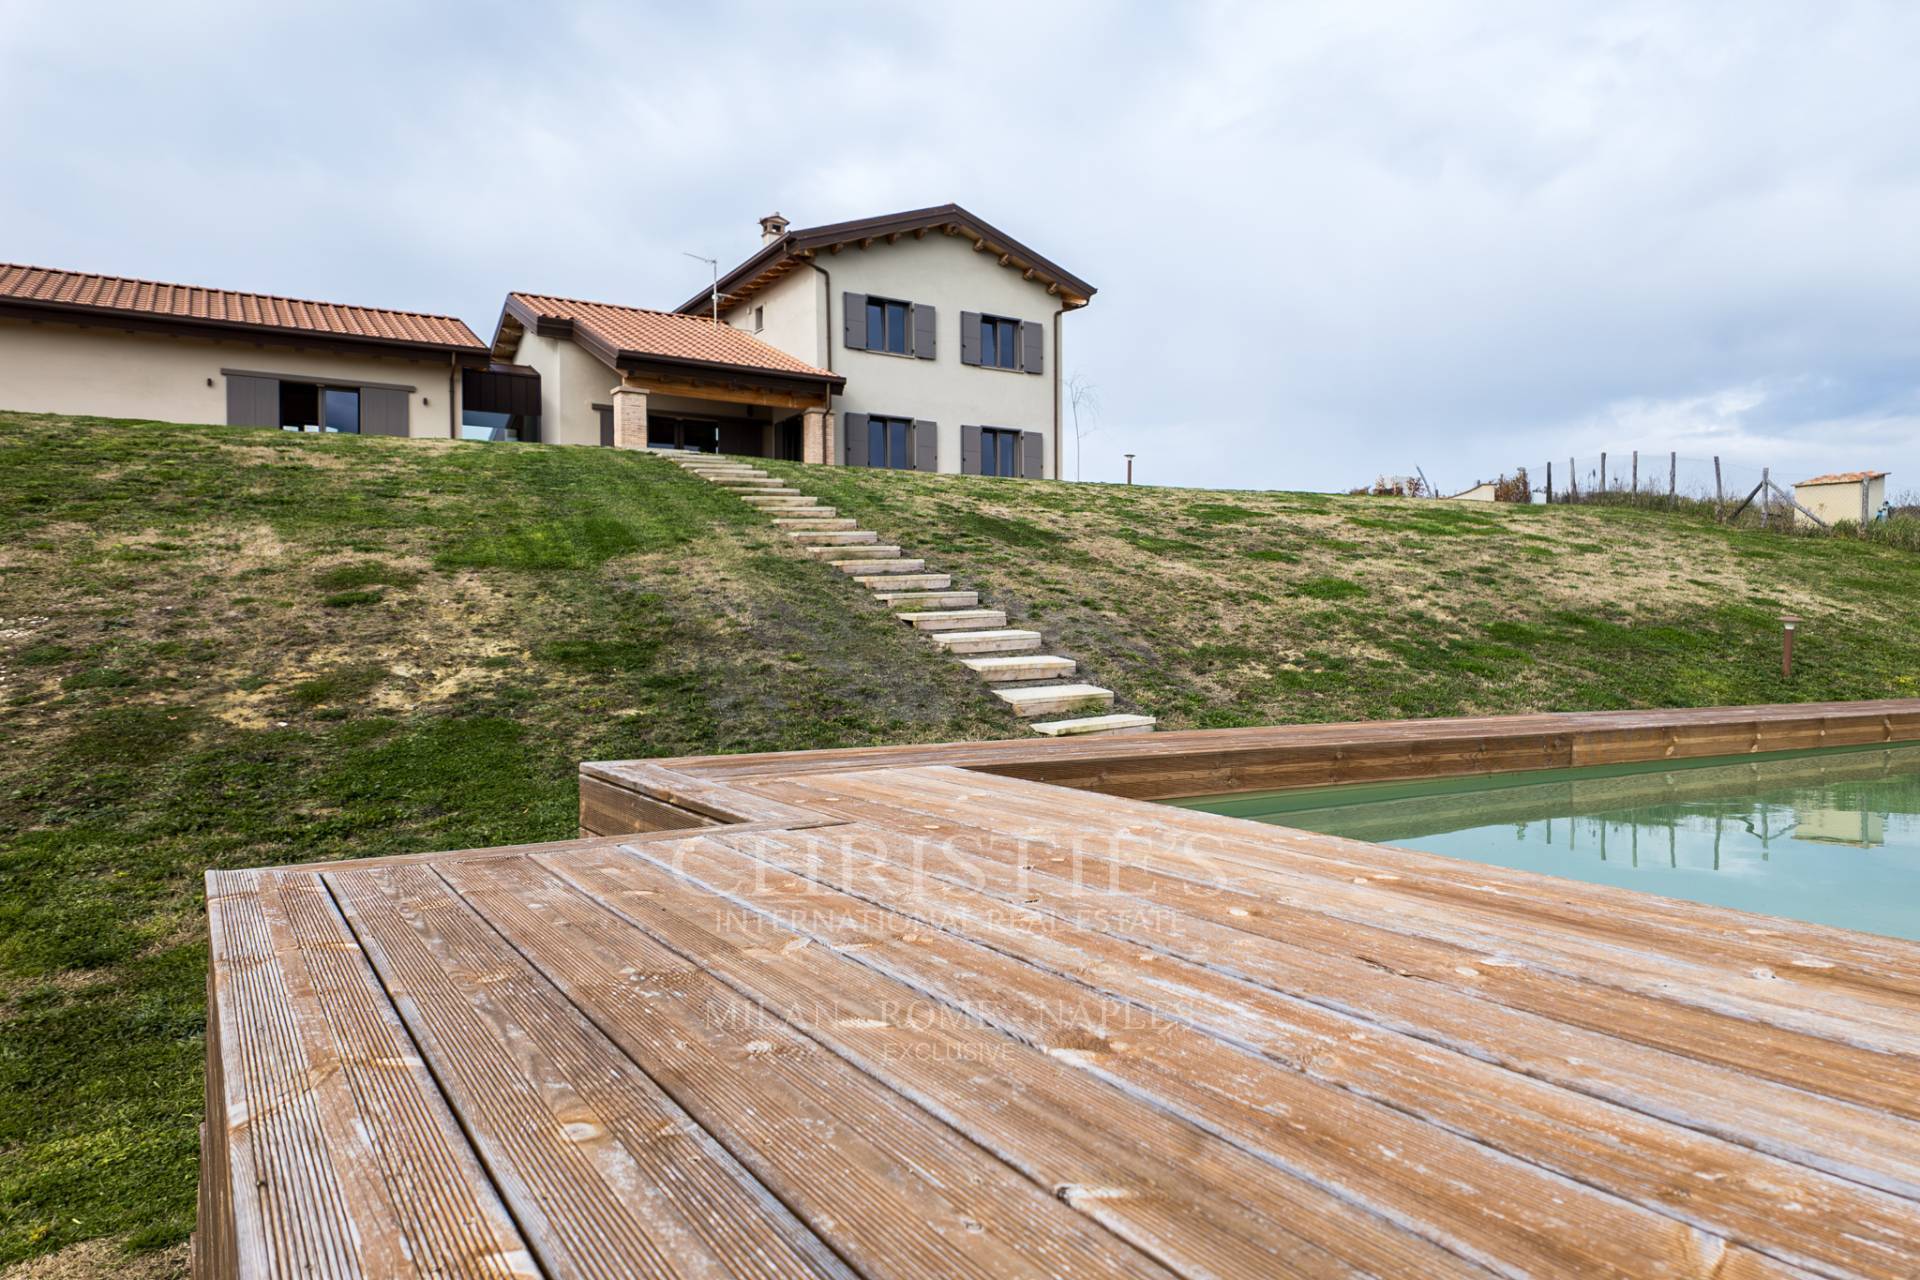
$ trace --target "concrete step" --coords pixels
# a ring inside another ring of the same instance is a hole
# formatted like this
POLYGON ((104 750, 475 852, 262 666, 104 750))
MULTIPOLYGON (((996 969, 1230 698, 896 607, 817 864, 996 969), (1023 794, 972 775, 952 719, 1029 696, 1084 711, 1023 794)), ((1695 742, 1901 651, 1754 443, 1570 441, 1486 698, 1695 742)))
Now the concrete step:
POLYGON ((841 560, 829 560, 833 565, 851 575, 916 574, 923 572, 926 566, 924 560, 911 558, 864 559, 853 558, 841 560))
POLYGON ((915 609, 937 610, 974 608, 978 606, 979 600, 977 591, 884 591, 876 592, 875 599, 884 605, 915 609))
POLYGON ((857 522, 851 518, 820 517, 809 514, 802 516, 779 516, 772 520, 773 525, 788 532, 824 532, 857 530, 857 522))
POLYGON ((1090 684, 1074 683, 995 689, 994 693, 1022 717, 1078 713, 1103 713, 1111 708, 1114 696, 1111 690, 1090 684))
POLYGON ((877 533, 856 528, 838 529, 789 529, 783 530, 791 540, 809 546, 820 547, 836 545, 869 544, 877 542, 877 533))
POLYGON ((768 473, 761 469, 743 465, 692 465, 681 468, 686 472, 704 477, 717 478, 737 476, 750 477, 767 477, 768 473))
POLYGON ((807 495, 793 494, 778 494, 747 493, 740 495, 743 502, 774 514, 809 515, 817 517, 837 514, 834 508, 817 506, 817 499, 807 495))
POLYGON ((1016 653, 1036 651, 1041 645, 1041 635, 1035 631, 1015 629, 992 629, 975 631, 935 632, 931 637, 940 647, 951 653, 960 654, 1016 653))
POLYGON ((815 500, 809 495, 803 495, 796 489, 780 487, 766 488, 746 487, 742 488, 728 488, 727 491, 750 503, 756 499, 773 498, 804 498, 808 503, 815 500))
POLYGON ((1075 675, 1078 666, 1073 659, 1056 656, 1022 654, 1009 656, 970 657, 961 659, 963 665, 974 671, 983 680, 990 683, 1059 679, 1075 675))
POLYGON ((876 592, 939 592, 951 588, 951 574, 944 573, 868 575, 863 572, 853 575, 860 584, 876 592))
POLYGON ((1049 736, 1114 736, 1152 733, 1156 722, 1154 717, 1134 714, 1116 713, 1106 715, 1033 723, 1030 727, 1037 733, 1049 736))
POLYGON ((899 560, 901 550, 897 545, 877 544, 867 545, 845 545, 811 546, 804 548, 815 558, 841 564, 855 560, 870 562, 899 560))
POLYGON ((761 475, 756 476, 738 475, 715 478, 713 482, 724 488, 750 490, 773 489, 788 490, 785 480, 776 477, 761 475))
POLYGON ((996 609, 951 609, 896 613, 897 617, 917 630, 925 632, 939 632, 961 630, 981 630, 1005 627, 1007 619, 1004 611, 996 609))

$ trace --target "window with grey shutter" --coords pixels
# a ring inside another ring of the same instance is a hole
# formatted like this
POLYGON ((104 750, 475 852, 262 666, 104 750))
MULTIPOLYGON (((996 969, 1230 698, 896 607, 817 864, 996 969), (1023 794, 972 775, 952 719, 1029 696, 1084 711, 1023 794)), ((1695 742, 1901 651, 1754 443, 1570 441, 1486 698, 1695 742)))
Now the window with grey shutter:
POLYGON ((925 472, 934 472, 938 470, 937 437, 937 423, 926 420, 913 420, 913 431, 914 469, 925 472))
POLYGON ((227 421, 229 425, 276 427, 280 426, 279 397, 279 384, 278 379, 234 374, 227 374, 227 421))
POLYGON ((912 325, 913 331, 912 354, 919 359, 934 360, 936 352, 936 310, 933 306, 915 303, 912 307, 912 325))
POLYGON ((370 387, 360 390, 360 429, 363 435, 409 436, 409 394, 402 390, 370 387))
POLYGON ((963 365, 981 365, 980 339, 981 335, 981 314, 963 311, 960 316, 961 330, 961 361, 963 365))
POLYGON ((867 346, 867 295, 847 291, 843 296, 844 328, 844 346, 850 350, 865 350, 867 346))
POLYGON ((844 465, 869 466, 869 414, 848 412, 840 415, 843 426, 843 461, 844 465))
POLYGON ((1044 478, 1044 466, 1043 436, 1037 432, 1028 431, 1021 434, 1021 462, 1019 474, 1027 478, 1044 478))
POLYGON ((1021 333, 1021 368, 1028 374, 1039 374, 1043 372, 1044 361, 1045 329, 1043 325, 1033 322, 1022 322, 1020 327, 1021 333))
POLYGON ((982 427, 975 425, 962 425, 961 430, 961 470, 962 474, 977 475, 981 474, 981 461, 982 427))

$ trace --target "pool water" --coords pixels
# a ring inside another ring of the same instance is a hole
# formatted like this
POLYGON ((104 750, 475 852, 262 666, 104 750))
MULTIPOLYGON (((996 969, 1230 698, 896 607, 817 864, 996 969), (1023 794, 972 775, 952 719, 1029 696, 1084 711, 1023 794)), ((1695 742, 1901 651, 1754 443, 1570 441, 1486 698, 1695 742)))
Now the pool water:
POLYGON ((1906 938, 1920 938, 1920 745, 1894 748, 1843 749, 1731 758, 1216 796, 1171 801, 1174 805, 1717 905, 1906 938))

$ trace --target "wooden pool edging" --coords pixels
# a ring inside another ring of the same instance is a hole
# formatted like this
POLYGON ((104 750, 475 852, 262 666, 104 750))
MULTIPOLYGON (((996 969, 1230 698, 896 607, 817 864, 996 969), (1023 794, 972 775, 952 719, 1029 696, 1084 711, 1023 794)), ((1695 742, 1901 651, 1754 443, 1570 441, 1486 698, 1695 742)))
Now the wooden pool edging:
POLYGON ((1083 1276, 1332 1274, 1901 1277, 1920 1269, 1920 945, 1139 802, 1193 795, 1920 742, 1920 699, 1191 731, 1136 738, 987 742, 582 764, 579 839, 209 873, 207 1092, 192 1273, 199 1280, 292 1276, 762 1275, 725 1259, 769 1254, 794 1273, 928 1280, 987 1258, 1037 1276, 1058 1239, 1083 1276), (843 1087, 889 1117, 814 1112, 843 1087), (924 1169, 954 1205, 893 1184, 924 1169), (826 1119, 865 1155, 843 1156, 816 1133, 826 1119), (724 1232, 675 1237, 715 1205, 724 1232))
POLYGON ((1187 731, 1091 740, 1019 740, 587 763, 580 768, 580 835, 614 835, 797 818, 804 813, 757 790, 756 786, 820 773, 943 765, 1132 799, 1158 799, 1363 782, 1383 782, 1920 741, 1920 698, 1850 703, 1782 704, 1752 707, 1573 713, 1187 731))

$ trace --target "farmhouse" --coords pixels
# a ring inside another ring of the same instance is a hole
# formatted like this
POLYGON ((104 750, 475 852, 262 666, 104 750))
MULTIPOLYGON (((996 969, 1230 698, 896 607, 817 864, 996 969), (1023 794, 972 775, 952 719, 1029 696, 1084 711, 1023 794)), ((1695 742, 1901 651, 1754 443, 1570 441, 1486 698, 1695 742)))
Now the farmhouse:
POLYGON ((762 248, 672 313, 525 293, 509 294, 493 340, 494 360, 539 378, 540 438, 556 442, 715 451, 814 462, 1009 476, 1051 477, 1059 474, 1061 319, 1090 300, 1095 288, 954 203, 930 208, 797 230, 776 213, 760 220, 762 248))
POLYGON ((463 383, 486 372, 487 349, 462 321, 449 317, 0 263, 0 409, 135 418, 184 423, 227 423, 307 431, 450 437, 461 433, 463 383))

